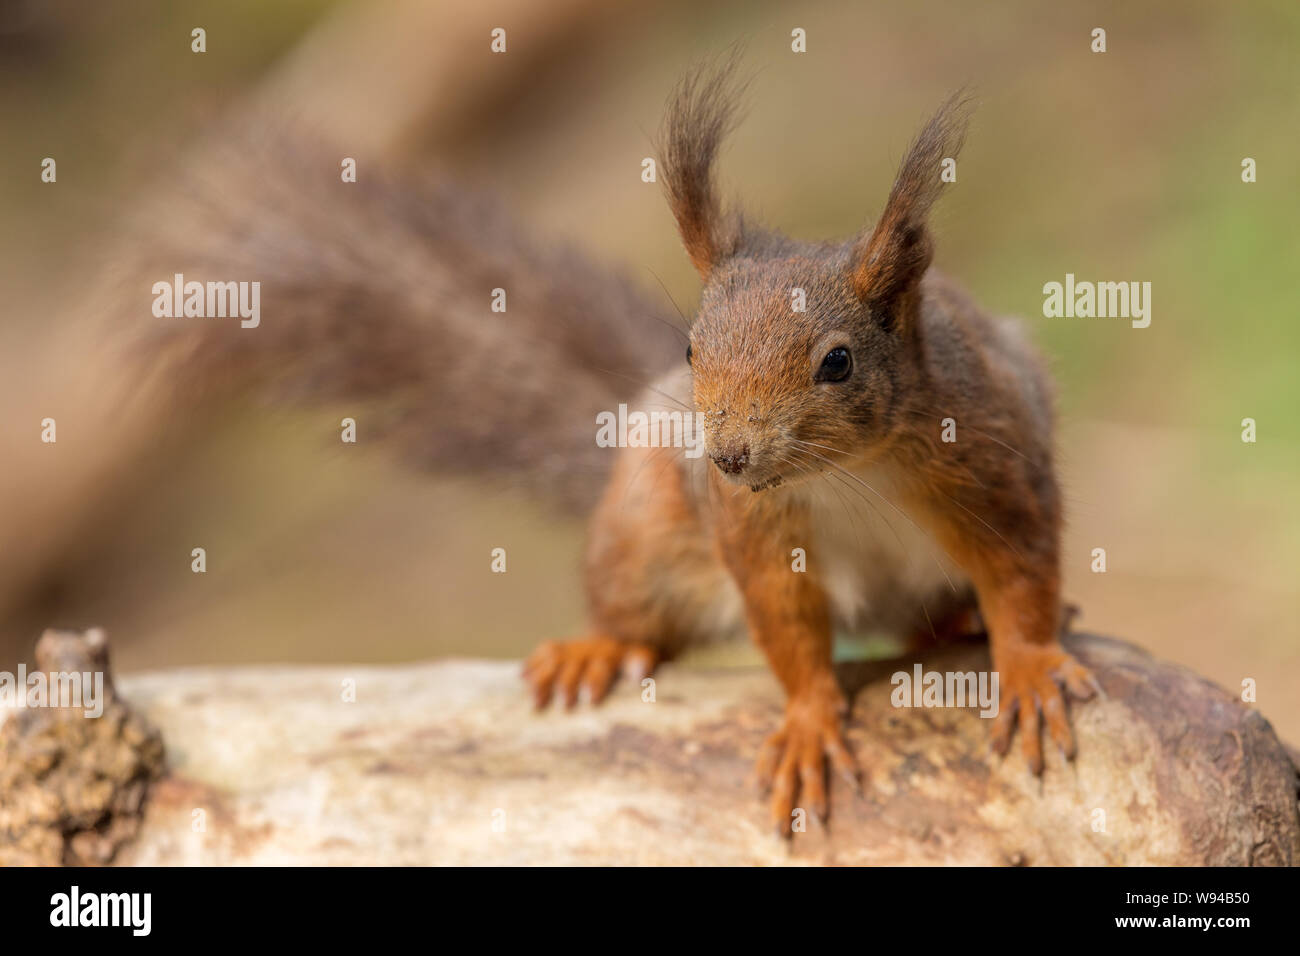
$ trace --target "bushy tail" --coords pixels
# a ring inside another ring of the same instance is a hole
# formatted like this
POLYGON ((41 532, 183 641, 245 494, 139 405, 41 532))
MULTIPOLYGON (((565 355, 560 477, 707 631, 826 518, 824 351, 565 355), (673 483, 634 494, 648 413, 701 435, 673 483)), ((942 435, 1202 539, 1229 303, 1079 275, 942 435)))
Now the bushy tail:
POLYGON ((263 132, 243 135, 211 150, 141 219, 146 227, 121 260, 111 315, 115 335, 130 327, 130 357, 175 383, 179 396, 219 394, 247 386, 268 387, 276 397, 365 408, 364 435, 382 435, 406 460, 442 471, 518 479, 525 488, 573 510, 590 506, 610 462, 610 452, 595 445, 595 414, 635 394, 682 353, 681 342, 658 305, 651 305, 631 285, 566 246, 538 241, 497 204, 440 181, 398 181, 363 167, 355 184, 340 181, 339 151, 304 145, 302 138, 263 132), (244 329, 236 319, 154 317, 151 283, 170 282, 177 272, 194 281, 260 281, 260 325, 244 329), (505 312, 493 311, 494 290, 504 290, 505 312))

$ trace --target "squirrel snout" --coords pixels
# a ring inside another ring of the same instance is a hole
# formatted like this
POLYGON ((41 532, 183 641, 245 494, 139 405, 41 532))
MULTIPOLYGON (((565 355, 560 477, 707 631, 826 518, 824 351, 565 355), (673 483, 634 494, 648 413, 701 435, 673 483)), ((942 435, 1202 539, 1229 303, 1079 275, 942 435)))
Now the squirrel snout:
POLYGON ((749 463, 749 446, 747 443, 736 446, 731 446, 712 452, 710 456, 719 469, 726 474, 735 475, 741 473, 749 463))

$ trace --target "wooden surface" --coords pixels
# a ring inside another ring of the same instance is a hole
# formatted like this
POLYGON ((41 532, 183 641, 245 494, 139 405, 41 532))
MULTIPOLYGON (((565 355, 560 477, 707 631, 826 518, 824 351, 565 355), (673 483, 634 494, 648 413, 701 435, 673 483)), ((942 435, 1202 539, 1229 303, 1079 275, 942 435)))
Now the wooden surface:
MULTIPOLYGON (((457 661, 386 668, 184 670, 122 678, 122 693, 164 736, 170 770, 151 790, 137 841, 117 855, 120 863, 201 864, 1213 864, 1294 864, 1300 860, 1297 770, 1265 719, 1207 681, 1119 641, 1075 635, 1070 646, 1097 672, 1108 697, 1074 707, 1080 757, 1071 765, 1052 751, 1042 781, 1030 776, 1017 752, 1000 762, 987 753, 988 722, 969 709, 894 709, 889 675, 913 661, 844 666, 840 674, 854 696, 849 738, 865 770, 865 795, 858 799, 836 780, 829 833, 814 822, 787 847, 771 835, 750 775, 757 747, 781 714, 778 688, 764 671, 666 668, 657 675, 654 703, 642 701, 641 688, 622 682, 604 707, 533 715, 513 663, 457 661), (344 681, 355 681, 356 702, 343 701, 344 681)), ((926 670, 964 670, 988 667, 983 645, 964 643, 927 656, 926 670)))

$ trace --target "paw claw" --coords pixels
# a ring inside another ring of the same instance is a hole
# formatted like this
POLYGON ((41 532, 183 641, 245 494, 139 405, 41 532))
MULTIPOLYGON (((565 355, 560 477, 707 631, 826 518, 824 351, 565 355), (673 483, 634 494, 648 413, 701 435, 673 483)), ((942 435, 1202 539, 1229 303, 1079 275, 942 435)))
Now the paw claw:
POLYGON ((770 818, 773 828, 785 838, 792 836, 793 814, 799 801, 822 826, 827 825, 830 813, 827 785, 827 772, 833 768, 856 794, 861 794, 861 783, 856 762, 843 739, 842 722, 843 702, 838 690, 790 700, 782 728, 769 736, 762 746, 756 766, 756 779, 770 796, 770 818))
POLYGON ((653 648, 625 643, 606 637, 564 642, 549 641, 539 646, 527 659, 522 669, 522 676, 531 688, 535 709, 544 710, 558 693, 565 710, 572 710, 582 698, 595 705, 604 700, 626 662, 635 660, 637 667, 647 675, 652 671, 658 657, 653 648))
POLYGON ((1096 681, 1091 672, 1057 645, 1021 645, 998 653, 998 669, 1001 681, 1000 710, 995 722, 991 742, 992 750, 1003 757, 1008 752, 1011 737, 1017 730, 1021 737, 1021 748, 1030 774, 1041 776, 1044 766, 1041 737, 1044 729, 1066 761, 1074 760, 1077 750, 1066 707, 1067 695, 1082 699, 1092 698, 1096 681))

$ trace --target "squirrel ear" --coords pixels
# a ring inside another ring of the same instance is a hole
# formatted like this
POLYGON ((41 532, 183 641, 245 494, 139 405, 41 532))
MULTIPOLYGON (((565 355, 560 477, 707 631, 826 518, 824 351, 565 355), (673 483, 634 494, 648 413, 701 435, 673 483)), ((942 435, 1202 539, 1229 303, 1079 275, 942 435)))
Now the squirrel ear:
POLYGON ((745 87, 734 80, 741 50, 737 46, 719 65, 694 68, 683 77, 670 97, 658 141, 667 198, 686 251, 701 277, 707 279, 714 267, 737 251, 740 229, 738 217, 723 212, 717 193, 714 165, 722 141, 735 124, 737 104, 745 87))
POLYGON ((870 233, 861 238, 854 249, 852 281, 857 295, 867 304, 884 310, 896 304, 899 298, 914 290, 931 261, 933 248, 927 226, 928 212, 941 191, 941 163, 946 158, 955 158, 962 144, 968 121, 968 100, 962 90, 952 95, 923 128, 909 148, 892 188, 884 211, 870 233))

